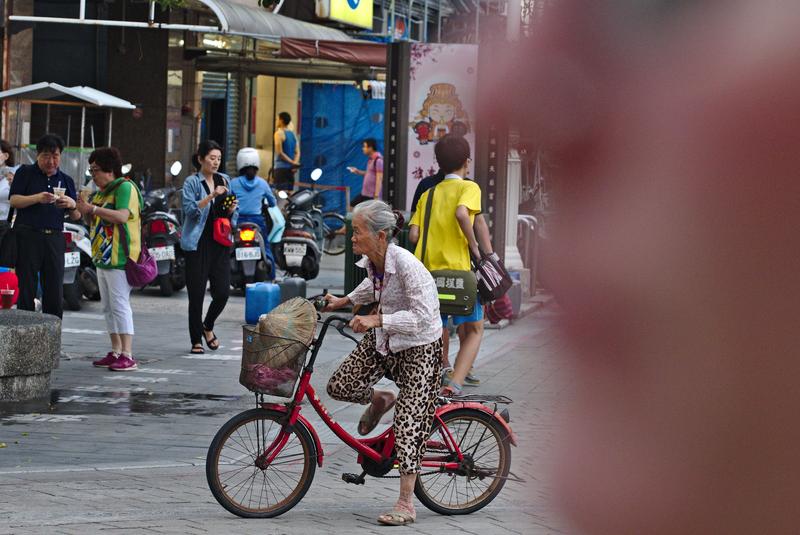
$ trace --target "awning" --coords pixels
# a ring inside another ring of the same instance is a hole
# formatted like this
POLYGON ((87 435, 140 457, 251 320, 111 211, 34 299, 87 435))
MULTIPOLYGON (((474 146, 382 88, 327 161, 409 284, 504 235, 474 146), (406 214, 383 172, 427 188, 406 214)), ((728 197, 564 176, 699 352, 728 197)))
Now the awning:
POLYGON ((284 38, 281 41, 280 57, 288 59, 324 59, 348 64, 381 67, 386 67, 386 45, 378 43, 356 41, 344 42, 339 41, 284 38))
POLYGON ((328 40, 333 41, 354 41, 345 33, 336 29, 298 20, 280 15, 258 6, 256 0, 197 0, 212 10, 219 22, 221 33, 240 35, 256 38, 271 39, 295 38, 328 40))
POLYGON ((197 70, 207 71, 239 73, 252 76, 264 75, 285 78, 352 81, 376 79, 384 69, 358 65, 350 65, 319 60, 294 60, 272 59, 266 61, 259 59, 234 56, 202 56, 196 59, 197 70))
POLYGON ((16 23, 48 23, 169 30, 238 35, 257 39, 277 41, 284 37, 336 41, 354 41, 347 34, 339 30, 283 16, 258 6, 257 0, 191 0, 186 2, 185 9, 209 9, 218 21, 216 26, 171 23, 156 21, 155 3, 151 2, 148 21, 96 19, 86 17, 86 0, 79 1, 78 17, 50 17, 10 14, 9 20, 16 23))
POLYGON ((135 105, 130 102, 90 87, 82 86, 67 87, 56 83, 41 82, 34 84, 0 92, 0 100, 15 100, 48 103, 56 105, 61 104, 126 109, 135 109, 135 105))

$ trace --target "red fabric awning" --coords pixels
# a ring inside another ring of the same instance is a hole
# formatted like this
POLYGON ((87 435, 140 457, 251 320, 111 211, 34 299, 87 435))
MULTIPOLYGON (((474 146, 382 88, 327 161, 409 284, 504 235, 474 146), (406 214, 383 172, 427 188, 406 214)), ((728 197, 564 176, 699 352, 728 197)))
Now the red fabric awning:
POLYGON ((352 41, 351 42, 286 38, 281 38, 280 58, 303 59, 316 58, 357 65, 364 65, 376 67, 385 67, 387 62, 386 53, 386 44, 352 41))

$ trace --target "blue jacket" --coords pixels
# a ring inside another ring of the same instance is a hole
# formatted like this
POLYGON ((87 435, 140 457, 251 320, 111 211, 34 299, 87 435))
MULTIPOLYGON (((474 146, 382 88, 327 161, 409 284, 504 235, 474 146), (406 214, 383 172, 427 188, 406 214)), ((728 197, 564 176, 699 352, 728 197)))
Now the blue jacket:
POLYGON ((262 177, 255 177, 252 181, 243 176, 239 176, 231 181, 231 191, 237 196, 239 203, 239 213, 249 215, 262 215, 262 200, 266 198, 270 207, 276 206, 276 200, 271 188, 267 182, 262 177))
MULTIPOLYGON (((205 179, 197 173, 186 178, 182 190, 182 208, 184 217, 181 241, 181 248, 185 251, 196 251, 201 236, 211 209, 211 203, 201 209, 197 204, 207 195, 202 183, 205 179)), ((231 217, 231 224, 235 227, 238 217, 238 208, 231 217)), ((224 178, 226 185, 230 185, 230 178, 222 173, 218 173, 224 178)))

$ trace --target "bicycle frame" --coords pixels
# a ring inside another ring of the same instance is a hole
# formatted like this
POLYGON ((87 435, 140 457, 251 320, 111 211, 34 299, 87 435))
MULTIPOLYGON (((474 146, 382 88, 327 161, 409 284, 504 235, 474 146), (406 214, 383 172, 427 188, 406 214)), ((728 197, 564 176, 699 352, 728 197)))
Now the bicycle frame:
MULTIPOLYGON (((308 420, 301 416, 301 402, 305 396, 327 427, 342 441, 361 455, 376 463, 383 463, 389 461, 394 447, 394 435, 391 427, 379 436, 363 439, 359 439, 351 435, 333 419, 328 410, 319 398, 310 382, 314 364, 321 344, 331 323, 337 321, 344 325, 348 323, 347 319, 332 315, 325 321, 318 337, 313 343, 312 355, 304 369, 292 402, 285 404, 262 403, 262 408, 287 413, 287 421, 273 441, 257 459, 256 464, 260 467, 266 468, 277 456, 288 441, 292 427, 300 421, 312 433, 318 450, 318 465, 322 466, 322 451, 318 436, 308 420), (371 446, 382 446, 379 451, 371 446)), ((456 453, 458 462, 448 461, 442 458, 423 458, 421 464, 423 468, 432 468, 445 471, 459 470, 464 457, 458 445, 437 411, 434 417, 442 430, 447 447, 456 453)), ((339 332, 347 337, 353 339, 342 332, 340 327, 339 332)))

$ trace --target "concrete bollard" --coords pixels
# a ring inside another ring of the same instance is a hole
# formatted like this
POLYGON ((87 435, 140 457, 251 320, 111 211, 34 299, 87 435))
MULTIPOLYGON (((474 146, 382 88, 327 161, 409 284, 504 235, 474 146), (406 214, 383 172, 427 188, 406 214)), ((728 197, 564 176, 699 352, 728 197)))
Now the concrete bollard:
POLYGON ((61 346, 61 320, 55 316, 19 310, 0 310, 0 401, 22 401, 46 397, 50 392, 51 371, 58 366, 61 346))

